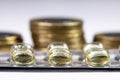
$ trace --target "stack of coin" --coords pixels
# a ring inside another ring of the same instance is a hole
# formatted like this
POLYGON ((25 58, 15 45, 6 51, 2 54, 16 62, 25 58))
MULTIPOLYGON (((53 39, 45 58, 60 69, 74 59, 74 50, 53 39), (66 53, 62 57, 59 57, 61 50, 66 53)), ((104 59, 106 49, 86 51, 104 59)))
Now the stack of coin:
POLYGON ((9 52, 11 48, 12 45, 16 43, 21 43, 23 41, 21 35, 16 33, 2 32, 0 32, 0 52, 9 52))
POLYGON ((120 44, 120 33, 103 33, 99 34, 96 34, 94 38, 94 42, 101 42, 104 46, 104 48, 109 49, 118 49, 118 47, 120 44))
POLYGON ((52 42, 63 42, 67 43, 67 44, 71 50, 73 50, 82 49, 84 44, 85 44, 84 33, 83 34, 82 23, 83 23, 82 20, 75 19, 65 18, 43 18, 39 19, 35 19, 31 20, 31 25, 30 23, 31 27, 32 37, 33 38, 34 46, 35 49, 40 50, 47 49, 48 44, 50 44, 52 42))

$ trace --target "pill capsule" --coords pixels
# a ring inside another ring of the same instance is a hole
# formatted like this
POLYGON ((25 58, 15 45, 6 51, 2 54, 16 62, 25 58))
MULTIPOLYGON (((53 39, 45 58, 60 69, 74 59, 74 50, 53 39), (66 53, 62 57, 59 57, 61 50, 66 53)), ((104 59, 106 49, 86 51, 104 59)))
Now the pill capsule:
POLYGON ((102 43, 94 42, 92 43, 88 43, 85 45, 83 50, 85 55, 87 55, 89 51, 93 48, 103 48, 103 47, 102 43))
POLYGON ((22 43, 18 43, 18 44, 13 45, 11 49, 11 53, 10 51, 11 55, 11 60, 13 64, 22 66, 33 65, 34 63, 34 56, 33 49, 30 45, 22 43))
POLYGON ((48 59, 49 63, 53 66, 70 66, 72 62, 72 55, 68 48, 67 44, 66 44, 62 42, 53 42, 55 43, 51 43, 48 47, 48 59))
POLYGON ((86 63, 91 66, 95 67, 99 67, 104 66, 109 63, 110 59, 110 57, 108 51, 104 50, 106 49, 100 48, 92 48, 91 51, 90 50, 86 56, 86 63))

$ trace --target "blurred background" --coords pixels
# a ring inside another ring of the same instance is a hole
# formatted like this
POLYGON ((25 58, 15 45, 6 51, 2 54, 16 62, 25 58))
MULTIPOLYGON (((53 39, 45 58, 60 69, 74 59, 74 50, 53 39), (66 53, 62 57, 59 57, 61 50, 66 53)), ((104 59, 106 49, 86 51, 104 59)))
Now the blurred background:
POLYGON ((0 31, 5 31, 16 32, 20 33, 23 37, 25 42, 32 44, 33 44, 32 41, 30 31, 29 21, 34 18, 39 17, 53 16, 60 17, 62 16, 67 17, 79 18, 83 20, 84 22, 84 27, 83 25, 86 40, 88 41, 86 42, 91 42, 95 33, 103 32, 108 31, 115 31, 119 32, 120 30, 120 1, 118 0, 1 0, 0 3, 0 31))

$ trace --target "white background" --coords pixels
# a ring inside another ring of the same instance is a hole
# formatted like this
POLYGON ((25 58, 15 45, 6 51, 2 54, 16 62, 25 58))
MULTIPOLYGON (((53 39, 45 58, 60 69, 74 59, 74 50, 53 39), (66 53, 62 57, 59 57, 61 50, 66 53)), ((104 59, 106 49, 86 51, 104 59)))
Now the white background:
MULTIPOLYGON (((91 42, 95 33, 107 31, 120 31, 120 0, 0 0, 0 31, 10 31, 17 32, 21 33, 23 37, 25 42, 32 44, 31 36, 29 30, 29 20, 35 17, 52 16, 66 16, 71 17, 80 18, 84 20, 84 28, 86 40, 89 42, 91 42)), ((81 80, 105 80, 111 80, 120 78, 120 73, 93 73, 95 72, 89 73, 88 72, 80 73, 82 72, 78 73, 25 73, 21 72, 17 73, 16 72, 12 73, 8 72, 0 72, 0 80, 2 79, 11 80, 23 80, 27 79, 34 80, 74 80, 72 79, 81 80)))
POLYGON ((17 73, 11 73, 13 72, 9 73, 2 73, 4 72, 0 73, 0 80, 119 80, 120 78, 120 73, 111 73, 113 72, 109 73, 102 73, 98 72, 100 73, 91 72, 87 73, 89 72, 82 73, 84 72, 74 73, 19 73, 21 72, 17 73))
POLYGON ((29 21, 33 18, 37 17, 50 16, 65 16, 71 17, 80 18, 84 20, 84 28, 86 39, 89 42, 91 42, 93 38, 93 35, 96 33, 107 31, 120 31, 120 0, 0 0, 0 31, 13 31, 21 33, 23 37, 25 42, 32 44, 31 36, 29 30, 29 21))

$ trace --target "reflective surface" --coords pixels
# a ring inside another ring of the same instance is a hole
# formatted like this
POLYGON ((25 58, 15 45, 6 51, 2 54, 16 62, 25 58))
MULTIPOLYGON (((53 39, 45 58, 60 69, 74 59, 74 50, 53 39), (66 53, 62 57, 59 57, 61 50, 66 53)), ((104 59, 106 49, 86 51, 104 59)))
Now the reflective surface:
POLYGON ((83 50, 85 55, 86 55, 92 50, 90 49, 97 48, 103 48, 103 45, 101 43, 97 42, 92 42, 94 43, 89 43, 85 44, 85 45, 83 50))
POLYGON ((16 44, 12 46, 10 54, 11 56, 11 60, 12 64, 16 65, 23 66, 33 65, 34 63, 34 55, 32 47, 30 45, 22 43, 18 43, 20 44, 16 44))
POLYGON ((64 66, 69 67, 67 66, 71 66, 72 60, 72 55, 69 49, 68 48, 67 44, 66 44, 63 42, 55 42, 51 43, 48 47, 48 54, 47 52, 48 56, 48 60, 52 67, 53 66, 60 66, 58 67, 62 66, 63 67, 64 66))
POLYGON ((110 59, 109 52, 108 54, 107 50, 100 48, 93 48, 95 49, 91 49, 91 50, 86 56, 86 63, 88 63, 88 65, 95 67, 99 67, 104 66, 105 68, 105 65, 109 63, 110 59))
MULTIPOLYGON (((80 51, 71 51, 73 56, 72 60, 72 64, 71 68, 92 68, 90 67, 86 64, 84 56, 82 52, 80 51)), ((45 68, 50 67, 52 66, 49 64, 47 58, 48 60, 46 52, 39 51, 35 51, 35 65, 31 67, 47 67, 45 68)), ((109 67, 112 68, 120 68, 120 55, 118 51, 119 50, 109 50, 110 58, 110 63, 109 67)), ((9 54, 0 53, 0 67, 14 67, 10 62, 10 58, 9 54)), ((29 67, 27 66, 26 66, 24 67, 29 67)), ((66 68, 65 66, 64 68, 66 68)))

